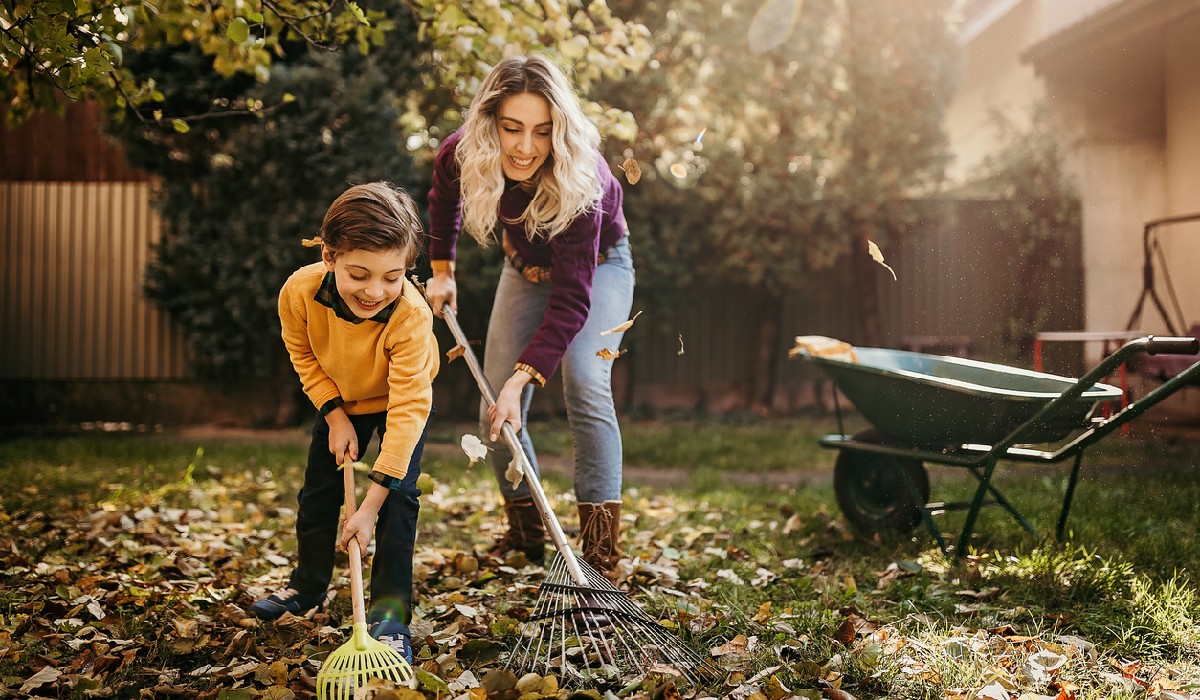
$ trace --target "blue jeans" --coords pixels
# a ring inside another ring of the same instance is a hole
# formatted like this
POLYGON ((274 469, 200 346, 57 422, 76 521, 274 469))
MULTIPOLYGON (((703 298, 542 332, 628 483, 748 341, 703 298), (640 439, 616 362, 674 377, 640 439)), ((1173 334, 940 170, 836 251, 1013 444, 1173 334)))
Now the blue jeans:
MULTIPOLYGON (((342 473, 329 449, 329 428, 324 416, 318 414, 314 422, 304 482, 298 497, 299 507, 297 517, 298 562, 288 585, 307 597, 323 597, 330 583, 335 561, 335 547, 340 536, 339 514, 345 499, 342 473)), ((413 558, 421 491, 414 486, 421 472, 420 465, 425 439, 424 431, 413 452, 408 469, 398 488, 390 491, 378 513, 375 529, 376 546, 371 568, 369 621, 373 622, 386 618, 407 624, 411 621, 413 558)), ((356 432, 361 455, 377 430, 381 441, 386 429, 386 412, 349 416, 356 432)))
MULTIPOLYGON (((606 360, 595 354, 602 348, 619 351, 623 332, 601 337, 600 333, 628 320, 633 301, 634 273, 628 237, 617 242, 596 270, 591 293, 591 305, 587 321, 567 349, 560 366, 566 409, 574 447, 574 488, 578 502, 600 503, 621 498, 622 442, 613 399, 611 377, 614 360, 606 360)), ((543 319, 551 285, 532 283, 506 261, 498 285, 485 343, 484 374, 496 391, 513 374, 515 364, 543 319)), ((505 502, 530 495, 524 480, 515 491, 504 475, 511 457, 502 440, 488 454, 505 502)), ((536 457, 527 427, 518 434, 533 467, 537 471, 536 457)), ((534 384, 529 384, 522 395, 522 425, 526 425, 534 384)), ((491 425, 486 415, 486 404, 481 405, 481 436, 487 436, 491 425)))

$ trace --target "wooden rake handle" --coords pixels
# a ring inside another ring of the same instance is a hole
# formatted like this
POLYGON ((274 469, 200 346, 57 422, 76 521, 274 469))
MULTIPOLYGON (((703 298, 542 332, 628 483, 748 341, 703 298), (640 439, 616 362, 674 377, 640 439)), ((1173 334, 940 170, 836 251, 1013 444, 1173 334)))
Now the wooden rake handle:
MULTIPOLYGON (((353 611, 353 620, 356 625, 365 624, 366 620, 362 563, 362 553, 356 536, 348 543, 349 564, 351 583, 351 592, 353 611)), ((348 461, 340 466, 344 474, 345 510, 347 523, 353 517, 357 509, 357 500, 354 483, 353 464, 348 461)))
MULTIPOLYGON (((572 578, 581 586, 589 586, 589 582, 570 547, 559 522, 550 505, 538 478, 513 427, 506 421, 502 427, 502 435, 515 458, 520 461, 525 480, 553 542, 563 559, 572 578)), ((449 304, 443 304, 442 314, 457 343, 463 350, 463 357, 476 381, 488 407, 492 407, 496 402, 496 394, 483 372, 476 357, 449 304)))

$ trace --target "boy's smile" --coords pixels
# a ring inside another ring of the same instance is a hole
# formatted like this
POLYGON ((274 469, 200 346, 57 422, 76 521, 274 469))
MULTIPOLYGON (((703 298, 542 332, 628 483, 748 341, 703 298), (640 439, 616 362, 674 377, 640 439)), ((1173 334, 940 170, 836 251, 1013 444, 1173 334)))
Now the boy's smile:
POLYGON ((375 251, 356 249, 332 256, 327 250, 322 254, 327 268, 334 273, 338 293, 350 312, 359 318, 368 320, 403 294, 403 281, 408 265, 408 256, 406 251, 397 250, 375 251))

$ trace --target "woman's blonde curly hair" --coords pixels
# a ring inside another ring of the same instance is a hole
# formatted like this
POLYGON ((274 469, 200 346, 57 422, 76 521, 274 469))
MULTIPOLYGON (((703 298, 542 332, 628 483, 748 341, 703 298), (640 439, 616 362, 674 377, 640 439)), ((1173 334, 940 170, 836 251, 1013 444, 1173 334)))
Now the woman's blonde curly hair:
POLYGON ((604 194, 597 172, 600 140, 598 129, 586 116, 566 74, 545 56, 535 55, 504 58, 492 69, 481 85, 467 112, 456 152, 463 203, 463 229, 484 246, 490 243, 499 218, 499 202, 505 187, 497 120, 500 104, 510 96, 529 93, 544 98, 550 106, 552 129, 552 149, 538 176, 536 191, 530 204, 516 221, 525 223, 531 236, 542 236, 549 239, 562 232, 575 218, 594 209, 604 194))

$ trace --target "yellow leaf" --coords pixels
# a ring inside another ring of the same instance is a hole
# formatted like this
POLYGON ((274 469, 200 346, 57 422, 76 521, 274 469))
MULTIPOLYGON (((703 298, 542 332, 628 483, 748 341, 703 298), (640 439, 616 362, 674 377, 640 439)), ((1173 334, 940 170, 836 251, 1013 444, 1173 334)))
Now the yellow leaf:
POLYGON ((895 271, 888 265, 884 261, 884 257, 878 245, 868 239, 868 251, 873 260, 889 270, 895 280, 897 280, 895 271))
POLYGON ((760 624, 764 623, 770 619, 771 613, 771 602, 769 601, 762 604, 753 618, 754 621, 760 624))
POLYGON ((610 329, 601 332, 600 335, 605 336, 618 332, 622 332, 627 330, 632 327, 636 319, 643 312, 639 310, 636 314, 628 320, 610 329))
POLYGON ((465 354, 465 348, 460 345, 456 345, 456 346, 447 351, 447 364, 461 357, 465 354))

